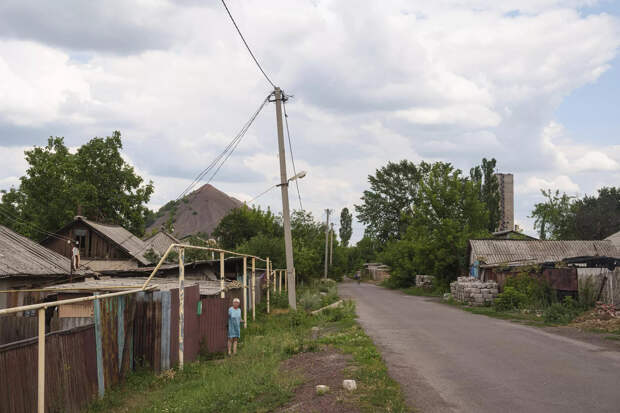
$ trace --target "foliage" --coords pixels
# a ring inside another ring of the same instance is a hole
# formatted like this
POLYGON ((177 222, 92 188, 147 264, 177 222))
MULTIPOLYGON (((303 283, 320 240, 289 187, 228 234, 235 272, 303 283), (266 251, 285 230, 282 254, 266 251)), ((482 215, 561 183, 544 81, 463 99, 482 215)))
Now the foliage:
POLYGON ((347 246, 352 234, 352 215, 347 207, 342 209, 340 216, 340 226, 339 233, 341 242, 343 246, 347 246))
POLYGON ((389 162, 386 166, 376 170, 375 176, 369 174, 368 179, 371 189, 365 190, 361 199, 363 204, 355 206, 358 220, 366 225, 365 234, 371 238, 377 239, 382 245, 392 239, 399 239, 404 231, 405 227, 401 219, 403 214, 409 212, 414 203, 420 182, 431 165, 423 162, 418 166, 408 160, 403 160, 398 163, 389 162))
POLYGON ((605 187, 598 190, 598 196, 589 196, 579 199, 562 194, 558 190, 554 193, 550 190, 540 190, 546 200, 535 205, 531 215, 535 220, 535 226, 541 239, 556 239, 560 240, 581 239, 589 240, 602 239, 620 230, 620 188, 612 187, 605 187))
POLYGON ((470 177, 473 183, 478 187, 479 197, 480 201, 485 204, 488 212, 488 218, 487 231, 492 232, 497 231, 500 221, 500 202, 499 183, 495 175, 496 161, 494 158, 488 160, 483 157, 481 165, 475 167, 470 170, 470 177))
POLYGON ((562 303, 552 303, 543 313, 543 318, 546 323, 557 324, 565 324, 570 322, 580 314, 584 309, 574 300, 569 296, 567 296, 562 303))
POLYGON ((245 205, 234 209, 223 218, 215 229, 213 234, 218 240, 223 249, 232 249, 258 235, 261 234, 273 237, 280 235, 282 232, 282 226, 279 218, 274 215, 270 210, 264 211, 255 207, 251 208, 245 205))
POLYGON ((38 147, 25 151, 25 157, 28 164, 26 175, 20 178, 20 185, 18 189, 12 188, 3 194, 0 209, 6 214, 0 214, 0 223, 32 238, 41 239, 43 234, 36 232, 32 225, 22 224, 26 222, 47 231, 54 232, 74 218, 80 208, 82 215, 100 222, 119 224, 140 237, 144 233, 145 219, 149 212, 145 206, 153 192, 153 182, 146 183, 121 156, 122 144, 120 132, 116 131, 111 136, 104 138, 95 137, 72 153, 60 137, 49 137, 46 147, 38 147), (6 213, 18 219, 17 221, 9 218, 6 213))
POLYGON ((526 299, 522 304, 529 307, 536 307, 540 308, 548 305, 553 301, 554 297, 551 289, 547 282, 529 274, 526 269, 517 276, 508 277, 505 284, 505 287, 515 288, 515 290, 525 295, 526 299))
POLYGON ((469 239, 488 236, 488 212, 485 205, 480 199, 479 187, 470 180, 462 176, 462 172, 448 163, 438 162, 428 166, 428 171, 420 182, 411 216, 407 218, 407 229, 402 239, 389 243, 383 253, 379 255, 380 261, 392 267, 391 278, 393 285, 404 287, 414 283, 416 274, 434 274, 440 283, 446 283, 466 271, 467 261, 467 243, 469 239))
POLYGON ((525 293, 521 292, 516 287, 506 286, 501 294, 498 295, 493 304, 496 311, 507 311, 521 308, 524 306, 528 299, 525 293))

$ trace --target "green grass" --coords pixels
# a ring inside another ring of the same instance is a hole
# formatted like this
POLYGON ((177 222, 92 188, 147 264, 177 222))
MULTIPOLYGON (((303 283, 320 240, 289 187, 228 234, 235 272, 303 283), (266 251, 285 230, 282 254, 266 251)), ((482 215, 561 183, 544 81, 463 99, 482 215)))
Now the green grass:
POLYGON ((491 306, 467 306, 452 299, 446 301, 442 300, 443 303, 456 307, 473 314, 477 314, 499 319, 518 322, 529 325, 542 327, 545 326, 550 326, 559 325, 556 323, 549 323, 545 322, 544 318, 537 315, 536 311, 533 310, 525 312, 519 310, 509 311, 499 311, 491 306))
POLYGON ((302 311, 259 316, 255 323, 250 323, 248 329, 242 331, 242 338, 237 356, 225 359, 203 360, 186 365, 183 371, 173 370, 157 375, 147 371, 136 372, 128 377, 124 384, 108 392, 104 398, 93 403, 87 411, 94 412, 267 412, 285 404, 293 396, 295 387, 303 382, 303 377, 282 376, 278 367, 282 361, 300 352, 317 351, 323 346, 328 345, 353 356, 351 374, 358 382, 358 390, 351 398, 363 411, 408 412, 398 384, 388 376, 384 362, 370 339, 356 323, 353 304, 348 301, 344 308, 329 309, 317 316, 311 316, 302 311), (317 325, 327 333, 317 341, 310 340, 310 328, 317 325))
POLYGON ((431 290, 432 289, 421 288, 423 287, 410 286, 412 287, 405 288, 401 290, 406 294, 415 296, 436 297, 441 297, 443 294, 443 292, 439 290, 435 289, 431 290))

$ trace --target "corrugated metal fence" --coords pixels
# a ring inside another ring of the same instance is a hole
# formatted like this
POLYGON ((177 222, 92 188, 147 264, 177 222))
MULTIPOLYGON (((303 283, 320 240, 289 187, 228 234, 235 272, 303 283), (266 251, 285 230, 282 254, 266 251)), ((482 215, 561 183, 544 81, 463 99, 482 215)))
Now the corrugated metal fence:
MULTIPOLYGON (((179 305, 178 288, 169 291, 143 292, 132 295, 112 297, 94 301, 94 324, 46 334, 45 383, 45 412, 79 412, 98 395, 103 395, 107 389, 123 380, 130 371, 138 367, 148 367, 158 372, 178 365, 179 305)), ((200 298, 199 286, 185 287, 185 316, 184 361, 189 362, 197 358, 202 344, 207 352, 221 352, 226 350, 226 332, 227 310, 233 297, 240 297, 243 291, 235 290, 223 299, 218 296, 200 298)), ((0 346, 0 413, 34 412, 37 406, 37 337, 0 346)))

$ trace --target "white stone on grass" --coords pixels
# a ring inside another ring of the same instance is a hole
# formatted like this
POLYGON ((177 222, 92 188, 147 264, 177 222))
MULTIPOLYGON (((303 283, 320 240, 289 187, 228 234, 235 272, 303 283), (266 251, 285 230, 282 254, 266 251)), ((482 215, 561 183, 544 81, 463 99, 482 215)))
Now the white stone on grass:
POLYGON ((346 390, 351 391, 355 391, 357 388, 356 381, 354 380, 343 380, 343 386, 346 390))
POLYGON ((316 388, 316 393, 319 395, 323 395, 329 392, 329 386, 323 385, 317 385, 316 388))

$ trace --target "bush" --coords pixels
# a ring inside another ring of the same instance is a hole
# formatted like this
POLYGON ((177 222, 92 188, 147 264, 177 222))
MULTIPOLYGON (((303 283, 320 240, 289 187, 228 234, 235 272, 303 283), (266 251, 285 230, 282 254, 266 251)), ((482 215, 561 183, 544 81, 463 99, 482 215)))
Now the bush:
POLYGON ((593 308, 596 302, 597 294, 592 277, 589 277, 579 283, 578 290, 578 297, 579 303, 583 309, 593 308))
POLYGON ((523 292, 519 291, 514 287, 511 286, 507 286, 504 288, 504 292, 498 295, 494 302, 494 306, 497 311, 507 311, 517 309, 522 307, 526 304, 527 300, 526 296, 523 292))
POLYGON ((554 303, 547 308, 543 313, 544 322, 556 324, 565 324, 570 322, 582 312, 582 306, 571 297, 567 296, 562 303, 554 303))
POLYGON ((547 282, 529 274, 526 271, 515 276, 509 277, 506 279, 505 288, 512 287, 518 292, 524 294, 524 299, 520 306, 545 307, 551 303, 553 295, 550 287, 547 282))
POLYGON ((306 311, 311 311, 317 309, 321 306, 322 301, 320 296, 318 293, 308 290, 306 290, 301 296, 299 300, 299 304, 301 308, 302 308, 306 311))

